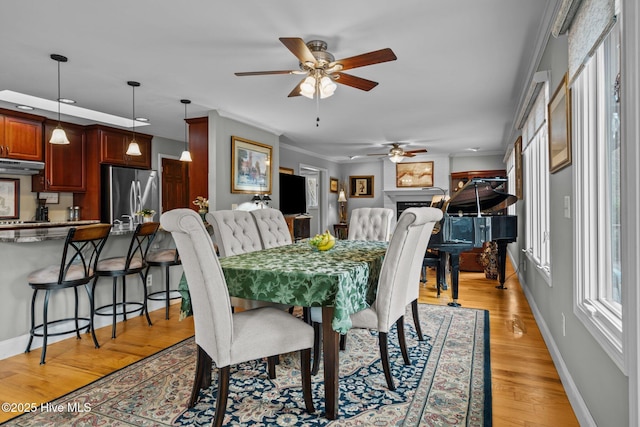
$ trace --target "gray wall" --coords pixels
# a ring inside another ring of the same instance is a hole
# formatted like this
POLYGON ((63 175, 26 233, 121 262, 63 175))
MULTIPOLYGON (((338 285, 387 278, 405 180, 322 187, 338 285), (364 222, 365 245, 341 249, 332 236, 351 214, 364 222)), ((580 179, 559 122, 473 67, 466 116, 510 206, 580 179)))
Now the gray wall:
MULTIPOLYGON (((550 335, 547 344, 551 352, 563 362, 570 377, 564 381, 568 394, 580 395, 584 402, 583 409, 588 410, 598 426, 628 426, 628 379, 604 351, 573 313, 574 278, 573 273, 573 227, 573 219, 563 218, 563 196, 570 195, 573 202, 572 187, 572 165, 550 176, 550 190, 551 282, 547 281, 520 250, 526 247, 524 240, 525 205, 528 201, 524 200, 517 202, 517 213, 519 217, 519 241, 510 247, 510 255, 519 265, 519 276, 533 310, 538 312, 538 323, 541 330, 546 329, 550 335), (566 318, 566 337, 562 331, 562 315, 566 318)), ((568 68, 566 35, 559 38, 550 38, 537 71, 551 70, 550 94, 554 91, 568 68)), ((557 366, 560 372, 563 366, 557 366)))

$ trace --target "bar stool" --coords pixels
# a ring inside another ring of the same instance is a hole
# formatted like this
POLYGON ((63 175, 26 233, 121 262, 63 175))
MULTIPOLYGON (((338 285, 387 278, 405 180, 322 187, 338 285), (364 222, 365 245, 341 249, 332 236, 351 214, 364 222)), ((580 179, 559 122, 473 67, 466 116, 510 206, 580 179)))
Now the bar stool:
POLYGON ((165 319, 169 320, 169 312, 170 300, 178 299, 182 297, 177 290, 170 289, 170 267, 181 265, 181 261, 178 254, 177 249, 168 248, 149 252, 146 257, 147 267, 145 274, 145 284, 151 267, 161 267, 165 269, 164 290, 150 293, 147 298, 150 300, 159 301, 165 300, 165 319))
MULTIPOLYGON (((159 222, 148 222, 137 225, 131 240, 126 256, 108 258, 99 260, 96 266, 95 277, 93 283, 93 296, 95 296, 95 290, 99 277, 112 277, 112 303, 96 308, 92 311, 92 317, 95 315, 112 317, 112 339, 116 339, 116 320, 118 315, 122 315, 125 322, 128 314, 140 311, 140 315, 145 314, 148 324, 152 326, 147 307, 147 295, 144 271, 147 267, 146 255, 159 227, 159 222), (126 276, 136 274, 140 276, 143 292, 142 302, 132 301, 127 301, 126 292, 126 276), (122 278, 122 300, 117 302, 117 288, 118 278, 122 278)), ((94 333, 94 342, 98 342, 94 333)))
MULTIPOLYGON (((94 277, 95 266, 101 251, 109 235, 111 227, 108 223, 87 226, 70 228, 66 237, 60 265, 53 265, 34 271, 27 276, 30 287, 34 289, 31 305, 31 324, 29 341, 25 352, 30 352, 34 336, 43 337, 40 365, 45 363, 48 336, 56 336, 76 332, 76 337, 80 339, 80 331, 89 329, 93 332, 92 316, 80 319, 78 311, 78 286, 84 285, 88 295, 91 312, 93 308, 92 288, 88 285, 94 277), (48 305, 51 292, 73 287, 75 299, 75 308, 74 317, 48 321, 48 305), (35 304, 37 295, 40 290, 45 290, 43 309, 43 323, 35 326, 35 304), (49 332, 49 325, 57 324, 74 321, 74 328, 63 331, 49 332), (84 325, 80 326, 80 321, 84 321, 84 325)), ((99 347, 93 333, 95 348, 99 347)))

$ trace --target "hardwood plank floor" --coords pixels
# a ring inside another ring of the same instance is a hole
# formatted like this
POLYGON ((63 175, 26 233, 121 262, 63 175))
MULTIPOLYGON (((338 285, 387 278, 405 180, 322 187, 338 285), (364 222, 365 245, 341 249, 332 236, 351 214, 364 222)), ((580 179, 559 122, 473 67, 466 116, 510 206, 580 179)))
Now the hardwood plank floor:
MULTIPOLYGON (((495 289, 496 281, 486 280, 483 273, 461 273, 459 300, 463 307, 487 309, 490 313, 493 426, 555 427, 560 425, 564 427, 579 426, 542 337, 512 268, 508 265, 506 290, 495 289)), ((8 358, 0 361, 0 402, 19 403, 32 402, 38 404, 47 402, 85 385, 105 375, 192 336, 194 332, 192 317, 178 322, 179 303, 171 305, 171 319, 164 320, 164 309, 151 312, 153 326, 149 327, 143 317, 135 317, 118 326, 118 337, 114 340, 110 339, 111 326, 96 331, 102 348, 95 350, 89 335, 85 335, 81 340, 71 338, 48 346, 46 365, 39 365, 40 349, 8 358)), ((429 270, 427 283, 421 286, 420 302, 443 305, 451 301, 450 291, 444 291, 440 298, 436 298, 434 273, 429 270)), ((0 422, 13 418, 19 413, 0 412, 0 422)))

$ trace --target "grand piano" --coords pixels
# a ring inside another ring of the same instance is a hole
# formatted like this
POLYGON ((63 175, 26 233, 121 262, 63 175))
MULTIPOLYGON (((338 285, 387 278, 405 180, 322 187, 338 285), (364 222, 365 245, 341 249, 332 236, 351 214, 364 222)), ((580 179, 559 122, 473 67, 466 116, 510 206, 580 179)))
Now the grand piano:
POLYGON ((487 242, 495 241, 498 247, 499 289, 504 289, 506 261, 506 252, 507 244, 515 241, 517 237, 517 217, 513 215, 505 215, 506 208, 517 200, 516 196, 508 194, 504 191, 507 182, 506 178, 472 178, 448 200, 444 201, 441 207, 444 214, 440 223, 435 226, 427 249, 438 250, 440 258, 440 268, 444 269, 447 254, 449 255, 451 271, 452 301, 447 305, 454 306, 461 306, 458 302, 459 261, 462 252, 481 247, 487 242))

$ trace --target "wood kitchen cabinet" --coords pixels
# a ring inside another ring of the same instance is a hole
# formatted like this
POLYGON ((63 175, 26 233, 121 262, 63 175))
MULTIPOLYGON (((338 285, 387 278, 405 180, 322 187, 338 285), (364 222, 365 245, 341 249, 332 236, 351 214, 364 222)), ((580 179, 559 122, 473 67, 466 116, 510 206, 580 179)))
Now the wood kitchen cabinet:
POLYGON ((0 157, 24 160, 39 161, 43 161, 43 127, 44 117, 24 114, 23 113, 0 109, 0 157))
POLYGON ((135 138, 140 148, 142 156, 129 156, 125 153, 133 137, 132 132, 116 130, 117 129, 100 128, 98 132, 100 145, 100 163, 122 166, 126 166, 147 169, 151 169, 151 144, 152 136, 136 133, 135 138))
POLYGON ((101 165, 104 164, 133 167, 145 169, 151 169, 151 142, 152 136, 136 133, 136 140, 140 146, 142 156, 127 156, 125 153, 132 136, 131 132, 108 127, 101 125, 91 125, 85 127, 86 151, 85 161, 86 169, 86 193, 75 192, 73 198, 74 205, 80 206, 83 219, 101 219, 101 165))
MULTIPOLYGON (((481 170, 479 171, 468 171, 451 173, 451 190, 452 196, 467 182, 473 178, 493 178, 500 177, 507 178, 506 170, 481 170)), ((485 270, 481 262, 481 255, 484 249, 482 248, 475 248, 469 251, 461 253, 459 263, 459 267, 460 271, 464 271, 481 272, 485 270)))
MULTIPOLYGON (((61 145, 45 143, 45 170, 32 177, 32 191, 37 192, 50 191, 73 192, 86 192, 86 140, 84 127, 63 122, 62 126, 70 142, 68 145, 61 145)), ((59 123, 47 120, 44 125, 44 137, 46 142, 59 123)))

